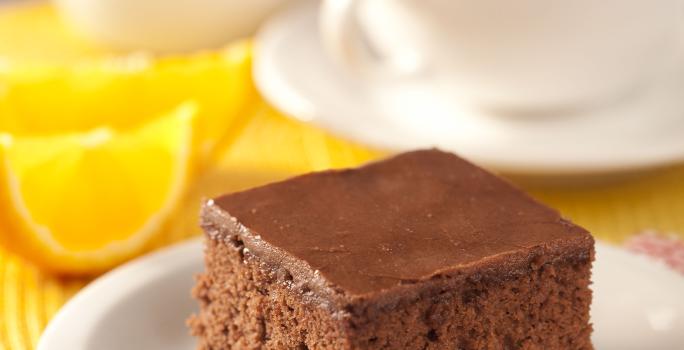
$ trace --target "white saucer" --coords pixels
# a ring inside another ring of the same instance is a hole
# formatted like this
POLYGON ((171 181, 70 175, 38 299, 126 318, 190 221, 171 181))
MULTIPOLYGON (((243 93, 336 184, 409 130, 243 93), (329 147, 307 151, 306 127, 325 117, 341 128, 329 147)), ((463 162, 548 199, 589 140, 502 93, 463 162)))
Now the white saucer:
MULTIPOLYGON (((39 342, 37 350, 120 350, 147 350, 154 349, 177 350, 190 350, 195 348, 195 340, 189 336, 184 322, 196 308, 195 303, 189 296, 194 274, 202 270, 202 246, 200 241, 194 240, 133 261, 103 276, 85 288, 64 306, 48 325, 39 342)), ((598 242, 593 275, 594 302, 592 308, 592 320, 595 329, 593 340, 597 350, 627 350, 636 349, 684 350, 684 278, 663 266, 650 260, 598 242)))
POLYGON ((317 2, 308 1, 272 18, 259 32, 255 45, 254 78, 261 93, 274 105, 289 115, 317 124, 341 136, 374 146, 392 150, 403 150, 421 147, 435 146, 458 153, 480 164, 502 172, 522 174, 563 174, 608 173, 640 170, 684 161, 684 72, 666 72, 641 93, 603 108, 597 108, 573 115, 551 118, 503 117, 465 108, 454 101, 439 98, 428 81, 389 82, 381 89, 371 89, 356 77, 331 63, 318 40, 317 17, 317 2))

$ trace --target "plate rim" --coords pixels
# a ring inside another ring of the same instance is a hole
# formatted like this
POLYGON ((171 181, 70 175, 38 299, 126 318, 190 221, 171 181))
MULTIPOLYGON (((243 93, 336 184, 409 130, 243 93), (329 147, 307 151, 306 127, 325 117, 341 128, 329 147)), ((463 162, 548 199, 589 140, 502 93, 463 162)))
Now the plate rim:
MULTIPOLYGON (((41 335, 38 343, 37 350, 62 350, 64 345, 60 345, 59 340, 68 337, 79 337, 76 329, 71 318, 80 315, 91 300, 102 293, 111 294, 111 286, 121 286, 121 280, 126 280, 127 288, 118 290, 112 299, 116 300, 116 295, 126 295, 142 281, 148 281, 150 274, 168 275, 189 264, 197 263, 197 259, 203 259, 204 241, 203 237, 196 237, 167 247, 135 259, 110 271, 96 279, 73 296, 53 317, 41 335), (137 282, 130 285, 131 275, 138 275, 137 282), (139 278, 142 273, 145 278, 139 278)), ((660 274, 666 274, 671 278, 676 278, 671 282, 684 292, 684 279, 677 273, 662 262, 640 254, 632 253, 618 246, 602 241, 597 240, 595 244, 597 256, 607 253, 612 255, 617 254, 628 259, 633 263, 642 266, 647 270, 656 271, 660 274)), ((97 306, 90 309, 101 314, 110 309, 102 305, 102 298, 97 298, 98 302, 97 306)), ((81 337, 86 337, 90 332, 85 332, 81 337)))

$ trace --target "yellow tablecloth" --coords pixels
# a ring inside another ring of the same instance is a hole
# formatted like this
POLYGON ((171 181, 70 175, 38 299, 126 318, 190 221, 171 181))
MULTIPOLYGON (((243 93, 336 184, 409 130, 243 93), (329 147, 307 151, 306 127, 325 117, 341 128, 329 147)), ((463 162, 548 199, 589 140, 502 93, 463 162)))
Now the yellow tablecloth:
MULTIPOLYGON (((231 130, 215 170, 207 174, 186 200, 187 205, 177 224, 161 241, 155 243, 151 249, 179 240, 195 233, 196 207, 200 197, 251 186, 305 171, 355 165, 381 156, 383 152, 373 151, 332 136, 325 132, 283 116, 271 108, 256 93, 252 96, 250 112, 239 116, 231 130)), ((679 166, 615 183, 599 185, 587 188, 528 188, 533 195, 559 210, 566 216, 589 229, 600 239, 618 242, 641 230, 650 229, 674 233, 684 237, 684 166, 679 166)), ((61 279, 41 272, 4 250, 0 250, 0 350, 14 350, 33 349, 45 325, 64 302, 86 284, 88 280, 74 279, 61 279)), ((73 45, 72 51, 56 50, 60 52, 80 52, 84 55, 97 55, 100 50, 91 46, 84 46, 77 40, 70 42, 65 41, 51 9, 43 6, 25 10, 21 15, 9 14, 0 15, 0 58, 14 54, 9 50, 23 43, 27 45, 38 36, 55 39, 55 45, 73 45), (27 28, 27 18, 33 31, 28 34, 17 31, 18 27, 27 28)), ((29 60, 41 53, 34 53, 24 57, 11 57, 13 59, 29 60)), ((54 59, 67 61, 73 58, 64 53, 54 59)))

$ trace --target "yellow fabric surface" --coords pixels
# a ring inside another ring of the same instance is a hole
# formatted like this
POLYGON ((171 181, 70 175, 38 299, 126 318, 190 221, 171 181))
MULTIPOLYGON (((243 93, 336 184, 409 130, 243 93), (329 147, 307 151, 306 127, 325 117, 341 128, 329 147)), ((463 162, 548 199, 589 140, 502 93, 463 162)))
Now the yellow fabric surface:
MULTIPOLYGON (((384 152, 374 151, 343 140, 311 126, 286 117, 273 110, 254 92, 249 98, 249 109, 236 118, 222 147, 214 168, 203 176, 187 196, 176 220, 162 239, 149 248, 154 249, 197 233, 196 214, 200 198, 251 186, 307 171, 355 165, 382 156, 384 152)), ((581 188, 529 188, 533 195, 559 210, 568 217, 589 229, 600 239, 618 242, 643 229, 654 229, 666 232, 673 232, 684 238, 684 166, 680 166, 646 174, 616 182, 581 188)), ((61 305, 89 281, 82 279, 63 279, 43 273, 10 253, 0 249, 0 350, 34 349, 42 330, 61 305)), ((53 62, 65 64, 84 57, 95 57, 104 51, 75 37, 59 23, 51 8, 40 5, 0 13, 0 70, 8 63, 31 64, 45 59, 44 55, 52 55, 53 62), (37 40, 50 43, 39 50, 30 45, 37 40)))

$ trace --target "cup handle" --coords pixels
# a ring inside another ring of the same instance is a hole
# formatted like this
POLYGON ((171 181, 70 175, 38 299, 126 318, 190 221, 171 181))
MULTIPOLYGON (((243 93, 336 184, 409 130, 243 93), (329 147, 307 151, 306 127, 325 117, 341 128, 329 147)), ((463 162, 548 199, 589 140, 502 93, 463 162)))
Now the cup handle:
POLYGON ((335 61, 345 67, 350 68, 357 73, 367 76, 376 77, 404 77, 414 75, 418 72, 423 70, 424 65, 422 61, 417 55, 411 54, 411 57, 391 57, 398 56, 382 52, 375 46, 364 32, 358 21, 358 13, 364 0, 323 0, 320 5, 319 24, 321 38, 324 48, 335 61))

